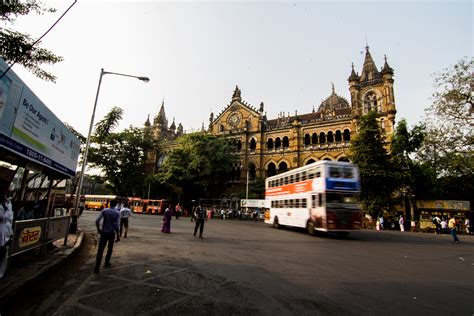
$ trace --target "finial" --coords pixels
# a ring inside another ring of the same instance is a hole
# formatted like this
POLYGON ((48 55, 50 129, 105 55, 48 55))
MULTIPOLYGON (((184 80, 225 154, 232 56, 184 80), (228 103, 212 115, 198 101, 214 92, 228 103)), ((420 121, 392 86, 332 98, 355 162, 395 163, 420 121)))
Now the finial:
POLYGON ((312 112, 315 113, 315 106, 313 104, 313 107, 312 112))
POLYGON ((333 95, 335 93, 335 89, 334 84, 335 83, 331 82, 332 90, 333 95))
POLYGON ((387 58, 385 53, 384 55, 384 59, 386 63, 387 62, 387 58))
POLYGON ((365 35, 366 41, 366 51, 368 52, 369 51, 369 47, 368 43, 367 34, 365 35))
POLYGON ((354 70, 354 65, 352 61, 351 65, 353 72, 354 70))

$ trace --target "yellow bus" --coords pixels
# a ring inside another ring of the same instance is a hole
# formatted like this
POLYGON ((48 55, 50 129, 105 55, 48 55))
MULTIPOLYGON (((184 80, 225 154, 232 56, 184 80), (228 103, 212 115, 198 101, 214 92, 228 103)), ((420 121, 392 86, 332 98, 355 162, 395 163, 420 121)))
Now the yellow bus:
POLYGON ((109 206, 109 202, 113 199, 117 199, 119 197, 115 195, 85 195, 85 209, 90 210, 101 210, 109 206))

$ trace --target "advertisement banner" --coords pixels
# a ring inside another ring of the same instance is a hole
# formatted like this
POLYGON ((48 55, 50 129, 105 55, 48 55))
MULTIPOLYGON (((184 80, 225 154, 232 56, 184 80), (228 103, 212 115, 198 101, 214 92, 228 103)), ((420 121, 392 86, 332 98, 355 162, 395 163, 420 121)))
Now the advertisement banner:
MULTIPOLYGON (((0 83, 1 94, 0 99, 0 133, 0 145, 23 156, 28 159, 71 176, 75 175, 80 147, 80 143, 77 137, 70 131, 16 75, 11 69, 0 83)), ((3 72, 8 65, 0 58, 0 71, 3 72)))

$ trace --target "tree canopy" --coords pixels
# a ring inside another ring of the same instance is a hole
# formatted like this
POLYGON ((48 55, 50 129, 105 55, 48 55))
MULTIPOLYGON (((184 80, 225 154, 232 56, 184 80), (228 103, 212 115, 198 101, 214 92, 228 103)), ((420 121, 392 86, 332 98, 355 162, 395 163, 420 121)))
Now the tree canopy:
POLYGON ((123 110, 115 106, 103 119, 96 124, 96 128, 92 140, 92 144, 89 150, 88 159, 91 166, 99 168, 103 171, 113 193, 124 196, 132 196, 136 195, 143 196, 144 190, 146 152, 151 146, 151 142, 149 138, 144 137, 144 131, 140 128, 130 127, 120 132, 113 131, 117 125, 118 121, 122 118, 123 110))
POLYGON ((433 103, 426 110, 427 133, 422 148, 418 153, 421 160, 429 161, 434 165, 439 176, 450 176, 459 177, 472 175, 474 171, 474 157, 473 153, 474 137, 473 129, 474 125, 473 93, 474 81, 473 73, 474 59, 470 58, 464 58, 454 65, 435 75, 435 91, 432 97, 433 103))
POLYGON ((358 165, 361 181, 361 195, 362 209, 375 218, 384 210, 390 210, 394 202, 391 197, 394 190, 393 176, 391 172, 389 156, 385 147, 385 143, 376 119, 377 115, 373 110, 367 114, 361 117, 358 128, 358 134, 351 143, 350 152, 350 157, 354 164, 358 165))
MULTIPOLYGON (((63 60, 63 58, 44 48, 33 46, 36 41, 28 34, 19 32, 7 27, 0 27, 0 55, 8 64, 17 63, 22 65, 38 77, 45 80, 54 82, 56 77, 40 67, 44 64, 54 64, 63 60)), ((41 14, 55 12, 55 9, 43 6, 39 1, 0 1, 0 21, 5 25, 13 25, 17 17, 21 15, 27 15, 31 13, 41 14)))
POLYGON ((155 181, 170 186, 181 200, 187 200, 196 199, 202 197, 217 197, 224 190, 226 181, 229 179, 229 174, 233 163, 237 160, 234 151, 235 148, 229 139, 203 134, 192 134, 185 135, 178 139, 178 147, 173 150, 165 159, 163 163, 159 168, 155 177, 155 181))

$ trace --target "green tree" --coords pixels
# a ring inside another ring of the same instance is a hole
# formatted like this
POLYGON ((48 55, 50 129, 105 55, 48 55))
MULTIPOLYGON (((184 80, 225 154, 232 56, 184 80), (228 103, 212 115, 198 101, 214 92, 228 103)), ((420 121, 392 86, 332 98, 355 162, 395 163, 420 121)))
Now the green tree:
POLYGON ((350 152, 350 159, 357 165, 359 169, 361 181, 361 200, 363 210, 368 213, 373 217, 377 217, 381 214, 383 210, 391 210, 393 205, 393 201, 391 197, 394 190, 393 176, 390 171, 390 159, 384 146, 385 144, 377 120, 377 114, 373 111, 368 114, 361 117, 358 128, 358 134, 351 143, 350 152))
POLYGON ((92 140, 93 143, 89 150, 88 161, 92 167, 101 168, 113 193, 124 196, 129 196, 138 195, 143 196, 145 189, 144 185, 145 181, 145 170, 146 152, 151 146, 151 142, 149 138, 145 138, 143 129, 131 127, 120 132, 113 131, 122 117, 123 110, 115 106, 101 121, 97 123, 92 140))
POLYGON ((174 192, 179 196, 180 200, 195 200, 202 197, 214 197, 219 195, 224 190, 232 165, 237 159, 234 153, 235 146, 226 138, 203 134, 191 134, 182 136, 178 141, 179 145, 165 159, 163 163, 158 170, 155 179, 158 182, 172 187, 174 192))
POLYGON ((434 192, 436 187, 436 177, 433 169, 430 165, 418 160, 414 159, 414 154, 418 151, 422 144, 425 134, 425 127, 423 124, 414 126, 411 130, 408 129, 406 120, 402 119, 397 125, 391 144, 392 173, 395 186, 399 197, 407 201, 411 212, 411 218, 414 219, 414 197, 426 197, 430 193, 434 192))
POLYGON ((427 134, 421 150, 417 153, 421 160, 428 161, 434 165, 439 176, 462 177, 474 174, 474 157, 473 152, 474 136, 473 132, 474 120, 473 96, 474 78, 473 74, 474 59, 466 57, 454 65, 435 75, 435 91, 432 97, 433 103, 426 110, 427 134))
MULTIPOLYGON (((43 64, 54 64, 63 60, 63 58, 54 54, 50 51, 44 48, 34 46, 37 40, 33 39, 29 34, 22 33, 6 27, 0 27, 0 55, 8 64, 17 63, 22 65, 38 77, 42 79, 55 82, 56 77, 40 67, 43 64)), ((43 6, 39 1, 0 1, 0 21, 5 25, 10 25, 14 24, 16 17, 33 13, 41 14, 55 12, 55 9, 43 6)))

